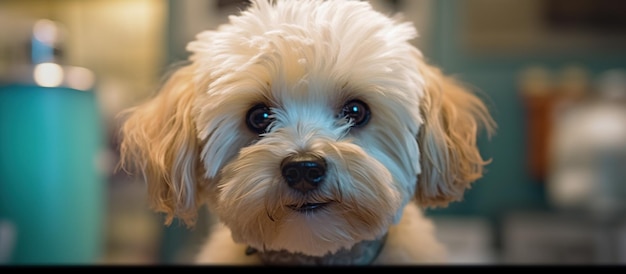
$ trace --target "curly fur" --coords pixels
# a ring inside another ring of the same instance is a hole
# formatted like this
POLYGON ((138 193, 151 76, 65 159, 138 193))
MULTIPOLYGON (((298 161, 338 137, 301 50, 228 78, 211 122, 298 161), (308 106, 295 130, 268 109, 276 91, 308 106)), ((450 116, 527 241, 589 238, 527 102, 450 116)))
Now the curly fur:
POLYGON ((215 30, 202 32, 188 45, 190 64, 174 71, 156 96, 127 111, 122 131, 122 167, 141 171, 146 181, 152 208, 167 215, 167 225, 176 217, 193 227, 200 206, 207 205, 220 221, 197 258, 200 263, 260 263, 254 256, 244 256, 244 248, 249 246, 262 250, 282 250, 320 257, 365 240, 372 240, 388 234, 387 243, 374 263, 417 263, 442 262, 445 257, 444 248, 437 242, 432 225, 421 213, 421 208, 444 205, 462 199, 464 190, 482 176, 485 164, 476 145, 477 131, 484 126, 490 133, 494 124, 483 102, 466 88, 426 62, 419 51, 409 42, 418 35, 413 25, 378 13, 366 1, 330 0, 269 1, 259 0, 215 30), (282 159, 307 152, 325 159, 328 166, 325 181, 314 191, 303 194, 292 190, 281 176, 280 167, 282 159), (249 129, 245 121, 248 109, 260 103, 270 106, 273 121, 265 133, 259 134, 249 129), (352 122, 338 115, 346 102, 354 98, 366 102, 372 117, 364 127, 354 127, 352 122), (308 203, 329 203, 323 210, 305 213, 294 211, 290 206, 308 203))

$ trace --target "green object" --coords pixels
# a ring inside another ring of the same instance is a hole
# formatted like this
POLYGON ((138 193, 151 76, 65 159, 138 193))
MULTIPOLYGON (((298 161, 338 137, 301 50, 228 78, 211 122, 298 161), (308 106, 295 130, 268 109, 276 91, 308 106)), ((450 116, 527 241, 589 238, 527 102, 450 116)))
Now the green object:
POLYGON ((8 264, 91 264, 100 262, 103 250, 105 208, 104 203, 105 191, 103 173, 98 168, 98 158, 103 149, 103 131, 101 119, 94 93, 63 87, 42 87, 34 85, 11 84, 0 86, 0 221, 8 221, 15 229, 14 244, 9 253, 8 264))

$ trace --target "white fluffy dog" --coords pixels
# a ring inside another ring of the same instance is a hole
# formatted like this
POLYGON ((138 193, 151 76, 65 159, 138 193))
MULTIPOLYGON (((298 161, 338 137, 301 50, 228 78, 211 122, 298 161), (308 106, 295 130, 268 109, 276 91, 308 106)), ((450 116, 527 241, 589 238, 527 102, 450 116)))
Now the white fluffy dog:
POLYGON ((146 180, 151 204, 155 210, 167 214, 167 225, 176 217, 190 226, 195 224, 199 207, 206 204, 219 221, 196 259, 198 263, 227 264, 408 264, 445 262, 445 248, 436 240, 434 226, 420 211, 427 206, 443 206, 460 199, 470 183, 481 177, 485 163, 476 146, 477 131, 483 126, 490 131, 493 122, 483 102, 456 82, 425 62, 420 52, 409 41, 417 36, 413 25, 386 16, 373 10, 367 2, 307 0, 271 1, 259 0, 215 30, 200 33, 187 47, 192 53, 189 64, 174 71, 154 98, 129 110, 122 130, 121 165, 140 170, 146 180))

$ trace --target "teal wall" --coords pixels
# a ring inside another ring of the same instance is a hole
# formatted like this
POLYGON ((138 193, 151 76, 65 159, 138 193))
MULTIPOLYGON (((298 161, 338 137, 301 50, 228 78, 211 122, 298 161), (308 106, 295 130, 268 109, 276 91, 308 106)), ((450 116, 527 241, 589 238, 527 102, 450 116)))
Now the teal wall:
POLYGON ((484 158, 491 158, 493 162, 488 166, 485 176, 474 184, 467 193, 464 201, 451 204, 448 208, 430 210, 429 213, 435 215, 452 215, 456 214, 484 216, 497 221, 507 213, 520 210, 539 210, 550 209, 545 192, 544 182, 533 179, 527 172, 526 159, 527 152, 526 141, 525 116, 517 85, 518 74, 528 66, 539 65, 555 70, 571 64, 583 65, 594 76, 606 70, 617 68, 626 68, 626 51, 606 51, 601 49, 584 51, 565 48, 556 52, 532 52, 488 55, 484 54, 474 54, 464 47, 462 39, 463 25, 463 9, 472 2, 465 0, 435 0, 435 13, 433 17, 432 41, 428 41, 425 53, 431 63, 441 67, 445 73, 454 75, 486 96, 491 111, 498 126, 497 133, 489 140, 484 136, 479 139, 479 145, 484 158))

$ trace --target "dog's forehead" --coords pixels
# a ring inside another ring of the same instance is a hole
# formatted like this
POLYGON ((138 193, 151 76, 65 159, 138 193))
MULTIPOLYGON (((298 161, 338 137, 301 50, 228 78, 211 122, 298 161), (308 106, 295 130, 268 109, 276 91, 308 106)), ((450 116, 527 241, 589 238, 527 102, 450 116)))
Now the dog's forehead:
MULTIPOLYGON (((320 0, 302 1, 260 1, 253 1, 250 7, 238 15, 231 16, 229 23, 221 26, 216 30, 202 33, 187 47, 193 53, 192 60, 198 64, 197 76, 216 88, 209 87, 208 92, 221 92, 223 87, 235 82, 241 87, 249 83, 252 90, 263 91, 265 96, 276 98, 288 96, 314 96, 318 94, 339 98, 345 91, 366 90, 381 83, 399 82, 407 78, 406 72, 414 72, 414 64, 408 56, 417 50, 407 42, 417 35, 412 24, 398 22, 376 11, 366 1, 324 1, 320 0)), ((302 98, 309 101, 313 98, 302 98)))
POLYGON ((199 34, 196 40, 189 43, 188 48, 192 53, 192 60, 199 63, 217 77, 238 70, 244 70, 252 66, 264 65, 268 69, 282 69, 286 79, 296 79, 295 74, 303 75, 317 72, 327 74, 334 69, 339 73, 353 69, 369 66, 368 71, 388 71, 390 65, 405 61, 411 47, 408 41, 416 37, 416 31, 412 24, 398 22, 374 10, 367 2, 357 1, 274 1, 261 0, 253 1, 251 6, 240 14, 231 16, 229 23, 223 25, 214 31, 209 31, 199 34))
POLYGON ((229 16, 230 22, 219 27, 217 31, 236 32, 244 36, 252 37, 279 32, 285 32, 295 36, 308 36, 316 41, 331 42, 332 35, 341 36, 338 38, 349 38, 344 41, 357 40, 357 44, 373 36, 379 36, 385 41, 390 43, 410 40, 416 37, 416 31, 412 25, 399 22, 375 10, 367 1, 341 0, 330 1, 318 0, 299 1, 295 0, 270 1, 265 0, 252 1, 251 6, 238 15, 229 16))

